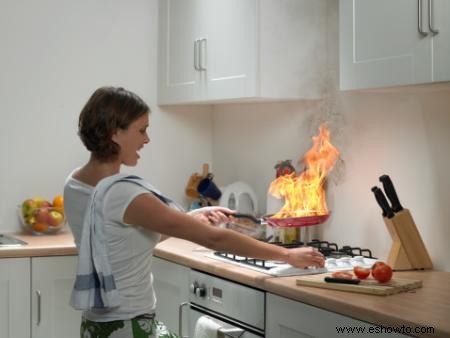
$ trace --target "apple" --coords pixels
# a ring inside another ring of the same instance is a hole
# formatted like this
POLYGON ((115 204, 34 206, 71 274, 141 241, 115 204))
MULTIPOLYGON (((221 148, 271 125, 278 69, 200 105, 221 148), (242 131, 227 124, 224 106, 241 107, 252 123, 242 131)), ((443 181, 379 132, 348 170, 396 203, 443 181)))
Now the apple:
POLYGON ((51 203, 43 198, 41 197, 34 197, 33 199, 37 206, 38 207, 51 207, 51 203))
POLYGON ((56 210, 52 210, 48 212, 47 222, 49 226, 53 226, 54 227, 58 226, 64 221, 64 217, 62 213, 56 210))
POLYGON ((34 199, 26 199, 22 204, 22 214, 24 217, 25 218, 30 217, 33 213, 34 210, 38 207, 36 201, 35 203, 34 199))
POLYGON ((47 223, 49 218, 49 210, 46 208, 41 208, 43 207, 35 209, 34 216, 37 222, 40 223, 47 223))
POLYGON ((40 207, 43 208, 47 208, 52 207, 52 205, 49 201, 45 200, 42 202, 40 207))

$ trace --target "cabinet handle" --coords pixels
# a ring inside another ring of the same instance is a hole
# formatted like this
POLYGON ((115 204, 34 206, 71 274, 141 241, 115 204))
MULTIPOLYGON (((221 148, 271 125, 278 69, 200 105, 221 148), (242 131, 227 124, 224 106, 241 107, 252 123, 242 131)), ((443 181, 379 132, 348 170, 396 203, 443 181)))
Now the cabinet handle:
POLYGON ((423 36, 427 36, 428 34, 428 32, 423 31, 422 26, 422 0, 418 0, 418 32, 423 36))
POLYGON ((41 321, 41 292, 38 290, 35 291, 37 298, 37 316, 36 325, 39 326, 41 321))
POLYGON ((180 304, 179 309, 179 327, 178 332, 180 337, 183 338, 190 338, 187 336, 183 336, 182 333, 182 322, 183 324, 182 315, 182 308, 190 304, 189 302, 184 302, 180 304))
POLYGON ((207 40, 206 38, 203 38, 199 40, 199 70, 202 71, 206 71, 206 65, 204 65, 204 60, 203 55, 206 54, 207 40))
POLYGON ((435 29, 433 26, 433 10, 432 3, 433 5, 433 0, 428 0, 428 23, 429 31, 434 35, 438 34, 439 32, 439 30, 435 29))
POLYGON ((200 70, 198 64, 198 51, 199 41, 198 39, 194 41, 194 69, 198 71, 200 70))

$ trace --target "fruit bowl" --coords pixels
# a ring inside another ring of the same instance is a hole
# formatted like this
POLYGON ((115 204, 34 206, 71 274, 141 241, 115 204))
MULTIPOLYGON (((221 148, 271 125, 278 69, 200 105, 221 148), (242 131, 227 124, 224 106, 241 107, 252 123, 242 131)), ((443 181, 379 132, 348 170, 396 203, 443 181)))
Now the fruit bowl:
POLYGON ((64 226, 66 222, 64 215, 64 213, 61 208, 49 207, 39 207, 35 208, 25 213, 23 206, 18 206, 18 212, 21 224, 24 230, 35 235, 53 234, 61 230, 64 226))

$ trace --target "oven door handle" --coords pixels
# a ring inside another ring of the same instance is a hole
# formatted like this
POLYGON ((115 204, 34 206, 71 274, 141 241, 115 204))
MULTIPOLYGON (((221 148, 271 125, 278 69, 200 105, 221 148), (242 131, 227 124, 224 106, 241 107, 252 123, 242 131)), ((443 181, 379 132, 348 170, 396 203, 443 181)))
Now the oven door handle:
POLYGON ((187 306, 191 304, 188 302, 184 302, 179 305, 179 326, 178 333, 181 338, 190 338, 187 336, 183 336, 182 333, 182 325, 183 321, 182 316, 183 318, 183 314, 182 310, 184 306, 187 306))
POLYGON ((245 332, 244 330, 239 328, 232 327, 230 328, 219 328, 218 331, 218 337, 221 338, 231 337, 232 338, 240 338, 245 332))

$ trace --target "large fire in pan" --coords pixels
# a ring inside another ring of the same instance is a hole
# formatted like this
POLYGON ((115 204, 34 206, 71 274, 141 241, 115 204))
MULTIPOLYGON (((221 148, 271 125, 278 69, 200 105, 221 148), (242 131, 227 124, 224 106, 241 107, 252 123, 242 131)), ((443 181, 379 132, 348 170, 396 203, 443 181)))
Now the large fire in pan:
POLYGON ((339 157, 339 151, 330 143, 330 132, 323 124, 319 128, 319 134, 312 138, 313 144, 310 150, 304 155, 303 160, 305 167, 304 171, 299 174, 293 173, 280 176, 273 181, 269 188, 269 193, 275 197, 280 199, 284 199, 284 205, 272 218, 278 218, 312 216, 326 215, 329 213, 326 202, 326 194, 324 185, 326 180, 327 175, 333 168, 339 157))

